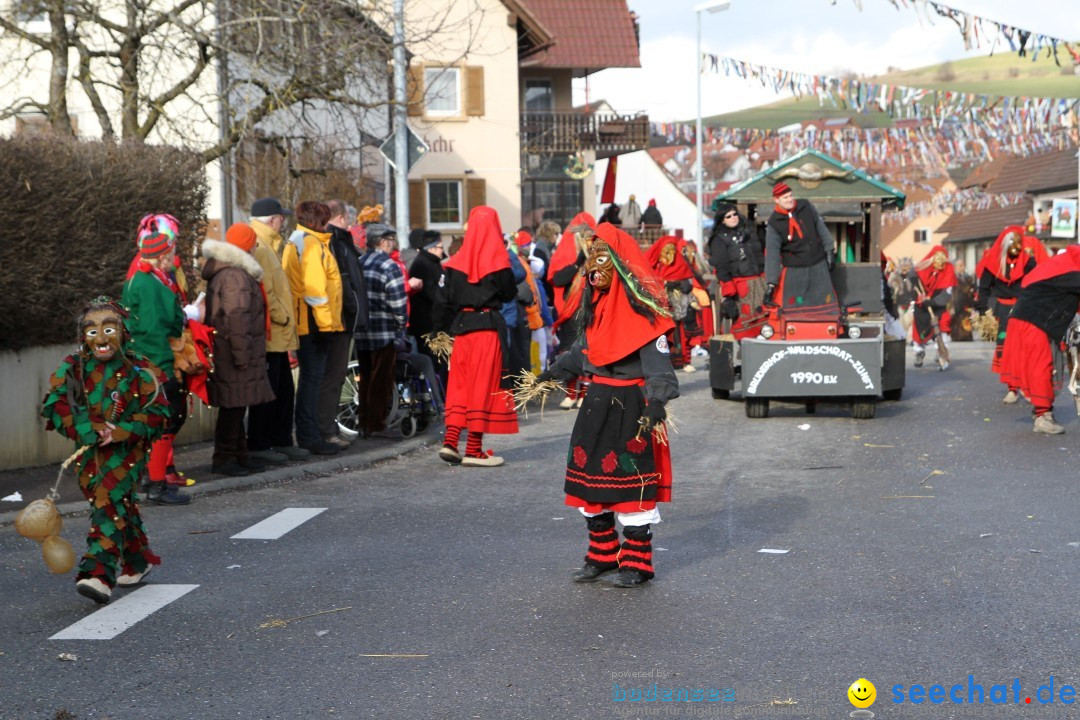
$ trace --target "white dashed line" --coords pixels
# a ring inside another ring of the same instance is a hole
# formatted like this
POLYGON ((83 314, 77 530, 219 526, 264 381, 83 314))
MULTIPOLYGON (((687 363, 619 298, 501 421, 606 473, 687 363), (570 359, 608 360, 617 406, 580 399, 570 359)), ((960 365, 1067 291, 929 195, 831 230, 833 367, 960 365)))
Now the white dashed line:
POLYGON ((117 600, 50 637, 49 640, 107 640, 112 639, 148 616, 200 586, 189 584, 155 584, 144 586, 117 600))
POLYGON ((325 511, 328 508, 287 508, 231 537, 233 539, 276 540, 297 527, 325 511))

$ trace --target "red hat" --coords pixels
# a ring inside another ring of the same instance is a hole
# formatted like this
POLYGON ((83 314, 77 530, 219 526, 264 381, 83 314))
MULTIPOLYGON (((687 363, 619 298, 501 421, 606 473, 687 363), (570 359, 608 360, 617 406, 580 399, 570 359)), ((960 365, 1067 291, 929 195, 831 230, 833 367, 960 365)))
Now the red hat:
POLYGON ((648 201, 648 205, 651 206, 656 206, 656 201, 655 199, 651 199, 648 201))
POLYGON ((229 227, 226 233, 226 241, 230 244, 235 246, 249 253, 256 244, 256 235, 253 229, 249 225, 242 223, 236 223, 229 227))
POLYGON ((781 181, 774 185, 772 191, 772 195, 774 198, 778 198, 788 193, 792 192, 791 188, 787 184, 781 181))
POLYGON ((158 233, 159 234, 145 235, 139 238, 139 251, 142 257, 146 259, 150 259, 162 256, 166 254, 173 249, 175 244, 173 239, 169 235, 158 233))

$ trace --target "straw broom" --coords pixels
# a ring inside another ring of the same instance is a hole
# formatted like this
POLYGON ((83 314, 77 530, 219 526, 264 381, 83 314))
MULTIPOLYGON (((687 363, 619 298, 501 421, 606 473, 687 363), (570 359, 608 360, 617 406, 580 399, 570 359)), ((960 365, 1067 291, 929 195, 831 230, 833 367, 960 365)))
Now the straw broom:
POLYGON ((435 356, 437 358, 444 363, 449 363, 453 347, 453 338, 444 332, 433 333, 433 332, 422 335, 421 337, 435 356))

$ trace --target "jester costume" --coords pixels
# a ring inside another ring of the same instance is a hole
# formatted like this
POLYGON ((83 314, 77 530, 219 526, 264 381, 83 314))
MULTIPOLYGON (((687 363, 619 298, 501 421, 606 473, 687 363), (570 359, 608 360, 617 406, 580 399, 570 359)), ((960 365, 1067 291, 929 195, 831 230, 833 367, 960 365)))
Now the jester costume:
POLYGON ((1066 430, 1054 420, 1052 413, 1054 398, 1063 383, 1065 372, 1061 345, 1080 306, 1080 246, 1070 244, 1065 251, 1042 262, 1021 281, 1022 289, 1011 313, 1002 356, 1002 379, 1012 387, 1016 386, 1033 405, 1034 423, 1033 432, 1059 435, 1066 430))
POLYGON ((657 503, 670 501, 672 476, 669 450, 664 433, 665 404, 679 395, 678 381, 671 364, 666 334, 674 328, 661 281, 651 273, 648 262, 632 237, 608 223, 599 224, 585 267, 588 284, 583 294, 580 316, 583 332, 570 351, 559 356, 550 370, 539 377, 544 380, 589 375, 592 382, 571 435, 564 485, 566 505, 578 508, 585 518, 590 539, 584 567, 573 576, 576 582, 590 582, 617 568, 616 587, 637 587, 654 577, 650 524, 661 522, 657 503), (623 542, 619 542, 616 519, 623 524, 623 542))
MULTIPOLYGON (((1000 376, 1002 372, 1002 358, 1008 321, 1020 293, 1022 279, 1034 269, 1037 264, 1050 256, 1038 238, 1024 235, 1023 227, 1013 225, 1004 228, 992 246, 985 251, 977 267, 978 283, 978 296, 975 307, 980 312, 992 311, 998 323, 994 354, 991 369, 1000 376)), ((1018 401, 1019 387, 1002 379, 1009 388, 1003 402, 1012 404, 1018 401)))
POLYGON ((78 592, 100 603, 108 602, 115 585, 136 585, 153 565, 160 564, 160 558, 151 552, 141 521, 135 492, 138 479, 145 472, 149 446, 162 432, 169 420, 169 403, 162 390, 166 380, 162 372, 146 359, 132 352, 123 325, 125 310, 106 298, 98 298, 84 310, 79 323, 83 341, 78 352, 65 358, 50 379, 50 391, 44 400, 42 412, 48 427, 75 441, 83 450, 78 459, 79 486, 90 505, 90 525, 86 552, 81 561, 76 579, 78 592))

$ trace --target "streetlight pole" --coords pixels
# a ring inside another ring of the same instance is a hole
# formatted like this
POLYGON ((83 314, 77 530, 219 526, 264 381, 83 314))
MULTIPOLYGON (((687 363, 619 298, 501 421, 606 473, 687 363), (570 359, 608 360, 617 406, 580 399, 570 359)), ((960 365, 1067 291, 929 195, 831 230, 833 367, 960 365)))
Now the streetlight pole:
POLYGON ((395 222, 400 239, 409 235, 409 223, 408 148, 406 80, 406 56, 404 22, 404 0, 395 0, 394 9, 394 101, 393 105, 394 113, 395 145, 395 191, 394 198, 395 222))
POLYGON ((707 11, 711 14, 727 10, 730 6, 732 0, 712 0, 700 4, 694 7, 696 18, 697 42, 697 98, 695 142, 696 146, 696 201, 697 231, 695 241, 698 246, 700 253, 704 253, 704 205, 702 119, 702 82, 701 78, 703 69, 702 48, 702 13, 707 11))

